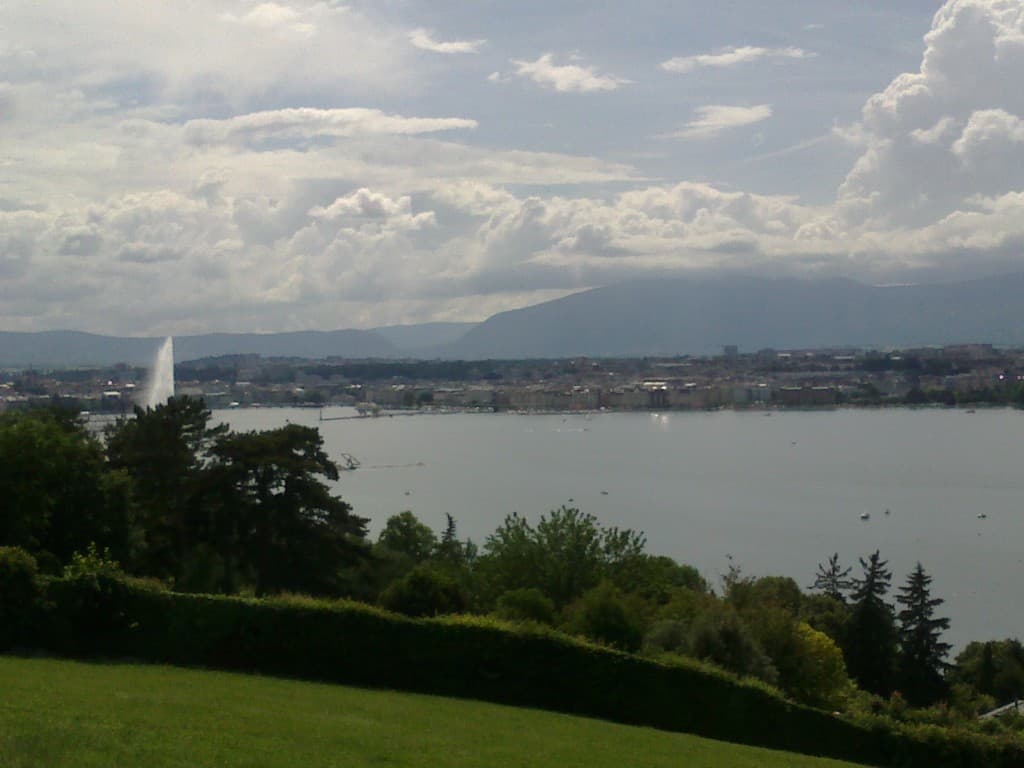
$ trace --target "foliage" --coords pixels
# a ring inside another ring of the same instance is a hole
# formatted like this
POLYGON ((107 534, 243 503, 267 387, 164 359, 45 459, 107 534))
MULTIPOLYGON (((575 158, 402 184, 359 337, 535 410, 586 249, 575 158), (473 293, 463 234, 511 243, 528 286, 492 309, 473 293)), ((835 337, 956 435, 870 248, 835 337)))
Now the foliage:
POLYGON ((1 546, 0 551, 0 652, 28 640, 35 615, 35 611, 39 592, 36 580, 37 564, 33 556, 21 548, 1 546))
POLYGON ((808 595, 803 598, 800 611, 799 618, 813 628, 825 634, 841 647, 843 645, 850 617, 850 608, 846 604, 826 595, 808 595))
POLYGON ((1024 646, 1018 639, 1006 639, 998 641, 971 642, 958 654, 948 674, 951 683, 967 686, 970 691, 993 698, 995 706, 1024 698, 1024 646))
POLYGON ((656 605, 664 605, 669 601, 677 589, 684 588, 704 594, 711 592, 707 582, 693 566, 678 563, 668 556, 656 556, 644 553, 638 553, 622 558, 609 569, 609 579, 623 591, 635 594, 656 605))
POLYGON ((863 576, 854 580, 852 597, 853 605, 844 640, 843 653, 849 673, 860 686, 870 692, 887 697, 894 689, 895 681, 897 646, 897 634, 892 609, 885 600, 891 581, 891 572, 886 568, 887 562, 880 558, 877 550, 868 560, 860 559, 863 576))
POLYGON ((947 693, 943 675, 947 666, 945 659, 950 649, 950 644, 940 641, 941 633, 949 628, 949 619, 934 617, 935 609, 943 603, 942 599, 931 597, 930 588, 932 577, 927 574, 921 564, 917 564, 897 597, 897 603, 905 607, 898 613, 899 623, 900 647, 898 662, 899 682, 903 693, 910 703, 916 706, 931 704, 947 693))
POLYGON ((797 622, 793 636, 795 648, 793 656, 794 666, 789 672, 784 689, 799 701, 818 706, 836 707, 841 705, 844 697, 851 689, 852 683, 847 675, 841 650, 827 635, 814 629, 805 623, 797 622))
POLYGON ((583 513, 577 508, 563 506, 541 517, 536 526, 532 526, 522 517, 513 512, 487 540, 478 566, 494 597, 512 589, 534 587, 539 589, 559 606, 564 606, 598 584, 602 579, 610 576, 623 561, 641 554, 644 546, 644 537, 632 531, 602 526, 594 516, 583 513))
POLYGON ((419 563, 429 558, 437 546, 437 537, 431 529, 420 521, 411 511, 406 511, 388 518, 378 538, 378 543, 383 547, 393 552, 401 554, 409 558, 413 563, 419 563))
POLYGON ((145 551, 138 564, 138 571, 150 576, 180 578, 182 565, 190 548, 202 534, 203 516, 201 500, 202 474, 212 442, 226 433, 227 425, 209 426, 211 414, 203 401, 184 396, 170 398, 166 403, 147 409, 135 408, 134 418, 121 420, 106 429, 106 452, 111 467, 125 472, 132 479, 132 493, 145 533, 145 551))
POLYGON ((458 613, 465 610, 469 599, 459 584, 449 576, 428 565, 422 565, 415 568, 403 577, 389 586, 383 593, 380 601, 383 606, 396 612, 415 617, 458 613))
POLYGON ((711 662, 738 675, 754 677, 774 685, 778 679, 778 673, 768 657, 735 611, 728 607, 722 607, 700 614, 693 623, 687 645, 687 653, 695 658, 711 662))
POLYGON ((853 586, 853 582, 850 578, 851 567, 843 568, 839 563, 838 553, 834 553, 829 559, 827 565, 819 564, 815 580, 810 588, 820 592, 825 596, 841 603, 845 602, 845 595, 853 586))
POLYGON ((40 410, 0 417, 0 545, 22 547, 36 556, 45 571, 56 571, 74 551, 93 541, 112 547, 122 556, 130 556, 133 543, 132 532, 133 522, 123 500, 123 478, 107 476, 101 446, 76 423, 50 411, 40 410))
POLYGON ((643 629, 639 618, 618 589, 610 581, 604 581, 583 595, 566 609, 567 619, 566 626, 573 632, 622 650, 633 651, 639 649, 643 639, 643 629))
POLYGON ((221 500, 216 528, 221 532, 217 539, 223 561, 230 570, 236 564, 252 573, 257 595, 287 590, 329 593, 337 590, 341 568, 367 556, 363 538, 367 521, 352 514, 351 506, 332 494, 322 479, 338 480, 338 468, 323 450, 323 440, 317 429, 293 424, 264 432, 233 433, 220 437, 211 449, 221 500))
POLYGON ((514 589, 504 593, 498 599, 495 611, 495 615, 503 619, 511 621, 530 621, 546 625, 553 625, 555 621, 555 610, 554 603, 536 588, 514 589))
POLYGON ((782 611, 791 617, 796 616, 799 611, 802 597, 798 584, 790 577, 767 576, 755 579, 738 578, 727 582, 726 601, 742 614, 747 611, 771 607, 782 611))

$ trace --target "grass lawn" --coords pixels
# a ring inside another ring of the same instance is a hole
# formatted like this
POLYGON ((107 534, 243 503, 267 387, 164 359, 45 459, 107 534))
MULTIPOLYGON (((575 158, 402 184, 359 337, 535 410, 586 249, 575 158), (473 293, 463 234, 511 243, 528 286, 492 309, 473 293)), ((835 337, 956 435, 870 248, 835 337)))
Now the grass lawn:
POLYGON ((86 663, 0 656, 0 766, 7 768, 113 768, 294 766, 300 768, 327 766, 550 766, 587 768, 657 766, 695 768, 836 768, 852 764, 723 743, 700 738, 538 711, 467 701, 216 672, 143 665, 86 663))

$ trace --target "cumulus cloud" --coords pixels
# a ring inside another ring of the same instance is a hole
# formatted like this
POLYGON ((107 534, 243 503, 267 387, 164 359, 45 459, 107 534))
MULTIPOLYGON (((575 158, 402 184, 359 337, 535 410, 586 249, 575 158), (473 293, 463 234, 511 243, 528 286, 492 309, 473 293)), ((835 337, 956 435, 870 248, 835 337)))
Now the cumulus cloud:
POLYGON ((1016 84, 1024 73, 1024 18, 1019 3, 1008 0, 951 0, 938 11, 924 40, 925 48, 919 71, 899 75, 882 91, 867 100, 859 123, 843 131, 854 138, 864 150, 838 190, 837 215, 844 228, 923 227, 961 210, 973 195, 999 195, 1018 190, 1024 181, 1007 169, 1024 167, 1021 116, 1024 112, 1024 94, 1016 84))
MULTIPOLYGON (((588 152, 576 135, 559 134, 559 144, 501 142, 500 124, 477 122, 457 107, 426 111, 434 96, 403 57, 414 54, 407 27, 390 26, 337 3, 220 0, 171 6, 146 0, 113 12, 110 1, 84 0, 78 31, 52 5, 16 0, 0 47, 0 247, 0 325, 12 329, 75 327, 121 333, 328 328, 435 319, 468 319, 617 280, 709 269, 849 275, 867 280, 1019 269, 1024 240, 1024 89, 1024 27, 1019 0, 952 0, 941 9, 925 39, 921 64, 867 100, 858 118, 835 128, 854 160, 832 200, 816 202, 707 182, 649 177, 631 164, 588 152), (393 95, 417 92, 415 109, 393 95)), ((547 54, 534 61, 514 61, 517 76, 559 92, 613 91, 627 82, 573 60, 547 54)), ((698 108, 675 135, 688 140, 712 138, 771 117, 769 103, 747 106, 711 105, 698 108)), ((691 69, 804 57, 786 49, 732 48, 692 58, 691 69)), ((596 103, 576 103, 559 118, 589 120, 596 103)))
POLYGON ((697 116, 685 124, 681 130, 668 134, 668 137, 686 140, 695 139, 712 139, 727 131, 757 123, 767 119, 772 115, 771 105, 764 104, 750 107, 722 105, 711 105, 700 107, 696 110, 697 116))
POLYGON ((804 59, 817 55, 797 47, 770 48, 754 46, 733 46, 711 53, 700 54, 683 57, 674 57, 661 63, 660 67, 665 71, 683 74, 702 68, 728 68, 757 61, 763 59, 804 59))
POLYGON ((625 79, 599 73, 592 67, 574 64, 556 64, 552 53, 545 53, 535 61, 513 60, 516 69, 516 75, 531 80, 541 86, 559 92, 577 92, 582 93, 615 90, 631 82, 625 79))
POLYGON ((440 42, 434 39, 431 31, 420 28, 409 33, 410 44, 419 49, 442 54, 469 54, 478 53, 480 48, 488 41, 482 39, 463 41, 440 42))
POLYGON ((374 192, 366 188, 361 188, 352 194, 335 199, 330 205, 313 207, 308 214, 315 219, 333 220, 346 219, 388 221, 393 225, 408 229, 414 229, 434 223, 435 219, 433 211, 424 211, 413 215, 410 195, 392 198, 384 194, 374 192))

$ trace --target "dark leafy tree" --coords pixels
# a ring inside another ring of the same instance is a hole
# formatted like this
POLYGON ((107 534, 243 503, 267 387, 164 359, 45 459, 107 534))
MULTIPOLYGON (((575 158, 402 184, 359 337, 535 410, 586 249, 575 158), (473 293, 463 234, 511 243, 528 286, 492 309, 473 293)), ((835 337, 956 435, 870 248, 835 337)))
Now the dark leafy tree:
POLYGON ((916 706, 929 705, 945 695, 947 690, 943 675, 947 667, 945 660, 952 645, 941 641, 942 633, 950 627, 949 619, 935 617, 935 609, 943 603, 943 599, 931 597, 930 587, 933 578, 926 573, 922 564, 918 563, 895 599, 903 608, 898 612, 900 648, 898 661, 899 683, 901 691, 909 703, 916 706))
POLYGON ((539 589, 561 608, 612 575, 623 562, 642 553, 645 542, 643 536, 632 531, 602 527, 595 517, 570 507, 562 507, 541 517, 535 528, 517 514, 511 514, 485 542, 484 553, 478 565, 494 598, 511 589, 535 587, 539 589))
POLYGON ((949 682, 968 686, 974 693, 992 696, 999 705, 1024 698, 1024 646, 1018 639, 1007 639, 997 641, 971 642, 958 654, 948 673, 949 682))
POLYGON ((845 602, 845 595, 851 588, 854 582, 850 579, 851 567, 841 568, 838 553, 834 553, 829 559, 827 565, 819 564, 815 580, 810 588, 841 602, 845 602))
POLYGON ((227 425, 210 426, 211 414, 203 401, 185 396, 169 398, 166 403, 147 409, 135 408, 134 418, 120 420, 106 431, 106 452, 111 467, 123 470, 131 478, 133 499, 145 532, 145 554, 135 569, 148 575, 179 578, 190 551, 203 537, 204 514, 198 499, 208 452, 214 441, 226 433, 227 425))
POLYGON ((226 560, 237 556, 239 565, 251 573, 257 595, 289 590, 326 594, 339 592, 344 570, 354 566, 368 554, 364 540, 367 520, 352 514, 351 506, 331 493, 324 480, 338 480, 338 468, 324 451, 318 429, 297 425, 290 425, 273 430, 229 434, 220 438, 212 448, 224 490, 223 514, 233 516, 220 526, 233 534, 232 550, 221 553, 226 560))
POLYGON ((419 520, 411 511, 406 511, 388 518, 378 538, 378 544, 392 552, 401 554, 406 556, 416 564, 427 559, 432 555, 437 544, 437 538, 433 531, 419 520))
POLYGON ((137 532, 126 499, 126 477, 108 471, 100 444, 80 425, 59 413, 39 410, 0 417, 0 545, 20 546, 36 556, 42 570, 54 572, 77 550, 84 549, 91 541, 110 548, 120 557, 128 559, 132 556, 137 532))
POLYGON ((640 648, 643 638, 643 623, 637 612, 622 593, 609 581, 602 581, 600 584, 585 593, 567 608, 568 619, 567 628, 573 632, 626 651, 634 651, 640 648))
POLYGON ((475 558, 477 553, 476 546, 470 541, 462 542, 458 539, 457 530, 457 523, 451 514, 446 513, 446 525, 432 555, 436 561, 457 568, 464 568, 469 566, 475 558))
POLYGON ((390 585, 381 596, 381 604, 391 610, 415 617, 460 613, 468 607, 468 598, 462 586, 454 579, 447 574, 427 564, 421 564, 400 579, 390 585))
POLYGON ((897 647, 897 633, 892 608, 885 600, 891 584, 891 572, 877 550, 867 560, 861 559, 862 576, 853 581, 852 609, 842 648, 847 668, 852 678, 865 690, 884 696, 891 694, 895 686, 897 647))

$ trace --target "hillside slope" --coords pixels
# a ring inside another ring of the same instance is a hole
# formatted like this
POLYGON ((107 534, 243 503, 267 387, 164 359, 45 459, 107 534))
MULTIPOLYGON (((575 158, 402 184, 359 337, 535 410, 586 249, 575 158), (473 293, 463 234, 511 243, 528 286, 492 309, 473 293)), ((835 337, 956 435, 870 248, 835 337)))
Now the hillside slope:
POLYGON ((261 766, 309 768, 387 764, 397 766, 549 766, 589 768, 649 767, 734 768, 841 768, 853 764, 544 712, 470 701, 157 666, 110 665, 0 656, 0 764, 10 768, 79 768, 116 765, 122 768, 161 768, 165 766, 261 766))

